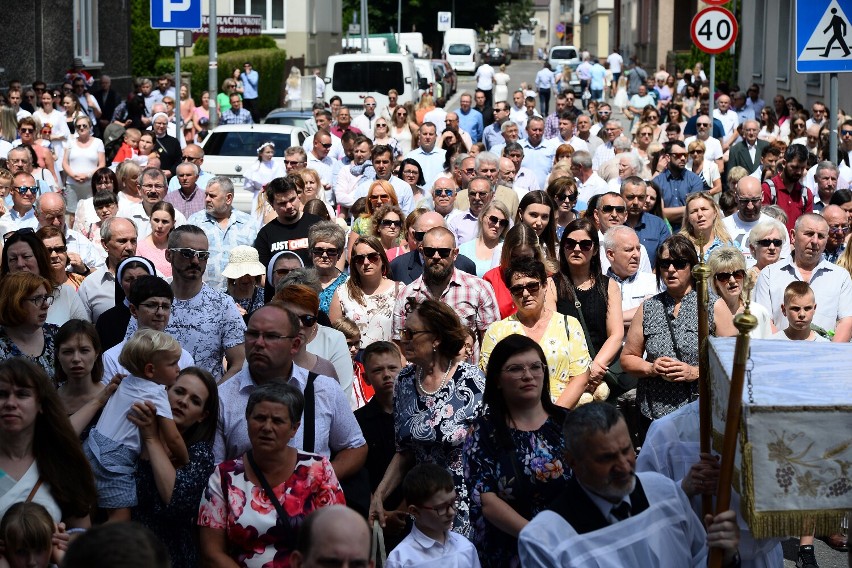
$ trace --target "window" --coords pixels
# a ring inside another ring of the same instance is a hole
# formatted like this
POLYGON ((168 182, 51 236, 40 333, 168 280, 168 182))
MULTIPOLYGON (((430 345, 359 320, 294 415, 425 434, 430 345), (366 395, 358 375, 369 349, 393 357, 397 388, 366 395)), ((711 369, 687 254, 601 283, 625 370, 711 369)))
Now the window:
POLYGON ((550 58, 554 60, 566 60, 575 59, 578 57, 577 53, 574 49, 568 48, 559 48, 557 49, 553 49, 550 54, 550 58))
POLYGON ((779 17, 779 22, 777 34, 773 34, 778 38, 777 48, 776 69, 776 80, 780 83, 786 83, 789 81, 791 50, 791 42, 789 38, 793 37, 791 29, 791 25, 793 13, 791 0, 779 0, 777 8, 775 11, 779 17))
POLYGON ((232 0, 232 13, 236 15, 258 15, 263 17, 263 27, 265 31, 281 33, 286 31, 286 0, 232 0))
POLYGON ((471 46, 468 44, 451 44, 448 51, 449 55, 471 55, 471 46))
POLYGON ((332 81, 332 88, 336 93, 347 92, 367 93, 371 92, 386 93, 392 88, 401 93, 406 89, 403 77, 403 71, 401 63, 393 61, 347 61, 335 63, 332 81))
POLYGON ((98 61, 97 22, 97 0, 74 0, 73 11, 74 24, 73 29, 73 37, 74 57, 79 57, 87 65, 98 61))
POLYGON ((250 131, 228 131, 211 133, 209 141, 205 144, 204 153, 209 156, 251 156, 256 155, 256 148, 261 144, 267 141, 272 141, 276 148, 287 148, 291 146, 291 135, 287 133, 250 131))
POLYGON ((807 73, 806 76, 806 85, 809 90, 818 91, 822 91, 822 74, 818 73, 807 73))
POLYGON ((764 67, 765 63, 764 58, 765 24, 766 0, 756 0, 754 4, 755 8, 753 20, 755 24, 751 35, 753 39, 752 48, 752 77, 756 79, 762 79, 764 74, 764 67))

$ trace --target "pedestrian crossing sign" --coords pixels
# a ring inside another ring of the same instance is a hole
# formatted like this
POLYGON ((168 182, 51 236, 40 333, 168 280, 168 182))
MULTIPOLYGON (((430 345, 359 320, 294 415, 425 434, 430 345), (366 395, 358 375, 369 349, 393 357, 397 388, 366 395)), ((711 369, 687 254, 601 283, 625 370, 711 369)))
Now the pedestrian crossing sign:
POLYGON ((852 14, 852 0, 796 0, 795 44, 797 52, 796 71, 800 73, 819 73, 852 72, 852 22, 849 18, 852 14))

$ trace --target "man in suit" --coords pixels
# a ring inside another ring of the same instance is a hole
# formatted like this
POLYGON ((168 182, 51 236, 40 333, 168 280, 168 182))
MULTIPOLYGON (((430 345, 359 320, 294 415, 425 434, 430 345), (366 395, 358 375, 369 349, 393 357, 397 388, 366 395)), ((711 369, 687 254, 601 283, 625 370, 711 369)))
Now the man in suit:
POLYGON ((760 124, 755 120, 747 120, 743 123, 742 130, 742 141, 732 146, 730 151, 726 169, 726 177, 731 168, 738 166, 744 167, 750 174, 756 170, 761 164, 761 153, 768 143, 757 138, 760 130, 760 124))
POLYGON ((634 566, 705 566, 708 546, 723 549, 723 566, 739 566, 739 534, 734 511, 729 510, 718 515, 705 517, 706 531, 692 510, 688 498, 677 484, 664 476, 650 472, 637 475, 635 471, 636 457, 625 420, 614 406, 601 402, 594 402, 579 407, 567 415, 563 428, 565 443, 565 464, 575 472, 563 492, 549 508, 535 517, 519 534, 519 552, 522 566, 545 567, 634 566))
MULTIPOLYGON (((423 237, 427 231, 435 227, 446 227, 444 219, 439 213, 432 211, 421 214, 414 225, 414 238, 418 245, 416 249, 395 258, 390 264, 391 272, 391 279, 408 285, 423 275, 423 259, 421 251, 423 237)), ((453 265, 458 269, 472 275, 476 275, 476 268, 474 262, 465 256, 458 254, 453 265)))

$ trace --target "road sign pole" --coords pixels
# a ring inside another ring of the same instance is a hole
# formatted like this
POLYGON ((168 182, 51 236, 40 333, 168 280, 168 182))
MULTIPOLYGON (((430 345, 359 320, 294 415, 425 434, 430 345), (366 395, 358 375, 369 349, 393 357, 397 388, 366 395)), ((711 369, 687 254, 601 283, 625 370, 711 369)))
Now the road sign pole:
MULTIPOLYGON (((180 106, 181 76, 181 60, 180 45, 183 41, 177 41, 179 45, 175 47, 175 87, 176 91, 175 98, 175 126, 176 137, 180 143, 182 135, 181 130, 181 111, 180 106)), ((191 33, 189 32, 178 31, 177 34, 188 33, 191 33)))
POLYGON ((830 73, 830 124, 831 128, 830 133, 830 155, 829 160, 833 162, 839 163, 838 154, 838 133, 839 129, 838 120, 839 96, 838 87, 838 77, 837 73, 830 73))
POLYGON ((714 102, 715 84, 716 58, 715 54, 710 54, 709 71, 709 81, 710 103, 710 112, 712 116, 714 102))
POLYGON ((217 42, 217 27, 216 0, 209 0, 209 44, 208 55, 209 59, 208 68, 209 114, 209 124, 208 128, 212 131, 218 124, 217 86, 218 81, 217 42))

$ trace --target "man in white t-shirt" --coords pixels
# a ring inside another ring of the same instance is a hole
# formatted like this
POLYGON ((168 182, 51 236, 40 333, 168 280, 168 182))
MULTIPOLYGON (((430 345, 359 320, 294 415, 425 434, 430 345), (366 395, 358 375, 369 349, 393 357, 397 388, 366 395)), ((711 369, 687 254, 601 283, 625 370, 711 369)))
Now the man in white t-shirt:
POLYGON ((617 85, 623 69, 623 59, 616 49, 607 58, 607 62, 612 73, 612 80, 610 84, 610 97, 614 97, 617 90, 617 85))
MULTIPOLYGON (((762 206, 762 190, 760 181, 750 176, 746 176, 737 183, 735 195, 737 199, 738 209, 735 213, 723 219, 723 223, 735 245, 745 257, 747 269, 753 267, 757 262, 751 253, 748 241, 749 232, 760 222, 770 218, 761 212, 762 206)), ((785 242, 784 246, 786 251, 782 250, 782 257, 789 257, 789 245, 785 242)))
POLYGON ((740 123, 739 115, 731 108, 731 100, 729 96, 722 94, 717 98, 716 103, 717 108, 713 112, 713 117, 721 122, 724 128, 724 135, 722 145, 724 151, 731 147, 740 137, 737 131, 737 127, 740 123))
POLYGON ((474 76, 477 82, 477 89, 483 91, 486 97, 486 105, 491 106, 493 100, 492 95, 492 90, 494 82, 494 77, 496 73, 492 66, 484 62, 476 71, 474 76))

